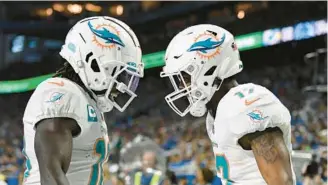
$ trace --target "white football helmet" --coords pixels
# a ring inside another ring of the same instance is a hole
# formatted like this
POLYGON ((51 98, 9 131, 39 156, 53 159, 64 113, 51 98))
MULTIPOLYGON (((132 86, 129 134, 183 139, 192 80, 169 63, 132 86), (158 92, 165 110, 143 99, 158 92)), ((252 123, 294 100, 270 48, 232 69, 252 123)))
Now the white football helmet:
POLYGON ((203 116, 206 112, 206 105, 211 99, 213 95, 220 87, 224 79, 232 76, 238 73, 242 70, 243 66, 240 60, 239 52, 235 43, 233 35, 226 30, 218 26, 207 24, 202 24, 189 27, 175 36, 170 43, 166 51, 165 58, 165 65, 161 73, 161 77, 169 77, 174 89, 174 92, 166 96, 165 99, 169 105, 175 112, 181 116, 185 116, 189 112, 194 116, 198 117, 203 116), (181 107, 177 101, 182 99, 187 100, 188 105, 181 107))
POLYGON ((139 78, 143 77, 143 72, 142 53, 138 39, 132 29, 123 22, 111 17, 103 16, 96 16, 83 19, 74 25, 66 37, 65 43, 62 47, 60 54, 63 58, 67 60, 81 79, 84 84, 92 93, 95 98, 100 109, 104 112, 109 112, 114 107, 123 112, 136 96, 135 91, 138 85, 139 78), (125 96, 124 100, 120 99, 119 96, 125 96))

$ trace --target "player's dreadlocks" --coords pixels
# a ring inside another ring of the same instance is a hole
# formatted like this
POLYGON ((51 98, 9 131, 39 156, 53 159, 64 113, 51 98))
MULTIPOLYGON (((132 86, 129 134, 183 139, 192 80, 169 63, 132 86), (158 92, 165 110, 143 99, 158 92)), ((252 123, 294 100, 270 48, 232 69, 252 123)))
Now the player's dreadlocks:
POLYGON ((57 71, 56 72, 53 77, 61 77, 66 78, 76 83, 82 87, 82 88, 86 88, 85 87, 79 76, 74 70, 70 64, 66 61, 63 66, 64 67, 62 67, 57 71))
POLYGON ((58 70, 56 72, 53 77, 59 77, 66 78, 74 82, 84 89, 90 96, 93 100, 94 98, 91 93, 86 87, 79 76, 74 70, 72 66, 66 61, 65 60, 63 67, 62 67, 58 70))

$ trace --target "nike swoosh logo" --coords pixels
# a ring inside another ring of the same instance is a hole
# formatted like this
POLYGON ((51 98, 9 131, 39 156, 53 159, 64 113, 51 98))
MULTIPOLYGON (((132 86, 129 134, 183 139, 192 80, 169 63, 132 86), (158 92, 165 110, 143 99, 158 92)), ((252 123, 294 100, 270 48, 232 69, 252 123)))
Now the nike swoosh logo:
POLYGON ((249 100, 245 100, 245 105, 248 106, 259 100, 261 98, 256 98, 256 99, 248 101, 249 100))
POLYGON ((48 82, 48 83, 60 86, 64 86, 64 82, 62 81, 58 82, 48 82))

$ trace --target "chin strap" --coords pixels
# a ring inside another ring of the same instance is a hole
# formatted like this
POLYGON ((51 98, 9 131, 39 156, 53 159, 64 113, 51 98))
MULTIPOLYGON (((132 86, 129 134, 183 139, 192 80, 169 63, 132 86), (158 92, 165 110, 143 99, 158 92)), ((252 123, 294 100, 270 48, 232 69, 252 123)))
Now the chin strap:
POLYGON ((196 102, 198 103, 193 104, 191 108, 190 109, 190 114, 195 117, 200 117, 204 116, 207 111, 206 104, 209 102, 207 101, 206 103, 206 99, 210 99, 208 100, 210 101, 215 93, 215 92, 219 90, 224 80, 223 78, 220 82, 220 83, 214 91, 210 96, 210 97, 207 98, 203 100, 196 102))
POLYGON ((195 117, 200 117, 204 116, 207 111, 207 109, 204 101, 199 101, 199 102, 193 105, 192 106, 190 109, 190 114, 195 117))

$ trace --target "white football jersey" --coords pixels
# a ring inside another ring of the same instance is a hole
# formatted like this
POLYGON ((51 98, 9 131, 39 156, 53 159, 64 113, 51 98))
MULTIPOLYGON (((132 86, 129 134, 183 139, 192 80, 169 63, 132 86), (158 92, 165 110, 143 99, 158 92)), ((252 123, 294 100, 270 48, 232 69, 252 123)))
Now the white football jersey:
POLYGON ((68 171, 66 175, 71 185, 103 185, 103 173, 102 169, 103 163, 107 161, 108 157, 108 148, 109 141, 107 131, 107 127, 103 115, 98 109, 94 100, 79 86, 70 80, 62 78, 51 78, 41 83, 36 89, 32 95, 26 107, 23 120, 24 124, 24 136, 25 144, 23 152, 26 156, 26 170, 24 174, 24 185, 40 185, 40 176, 37 159, 34 148, 35 130, 35 124, 44 119, 59 117, 71 118, 75 120, 81 129, 80 134, 73 138, 73 145, 71 161, 68 171))
MULTIPOLYGON (((246 134, 264 130, 271 127, 278 127, 282 130, 285 143, 290 153, 292 152, 291 137, 291 128, 290 124, 291 118, 290 114, 287 108, 280 102, 276 96, 267 89, 261 86, 250 83, 232 88, 221 100, 218 105, 215 119, 209 114, 207 115, 206 124, 209 137, 212 141, 218 175, 221 178, 224 185, 266 185, 266 184, 259 170, 254 156, 252 150, 245 150, 238 144, 238 140, 246 134)), ((293 177, 296 185, 295 174, 293 177)))

